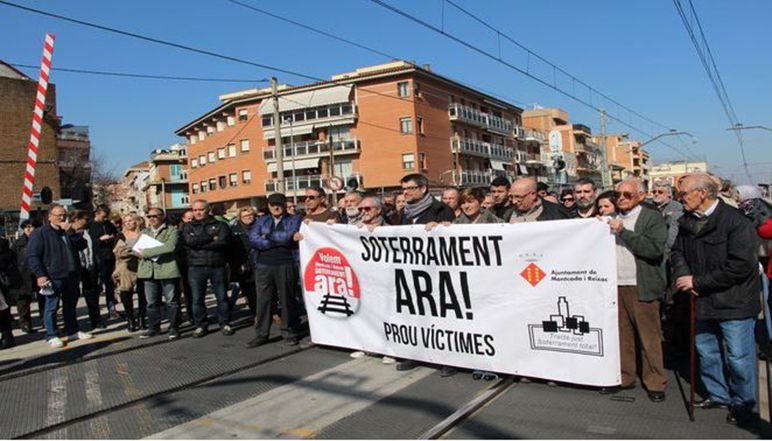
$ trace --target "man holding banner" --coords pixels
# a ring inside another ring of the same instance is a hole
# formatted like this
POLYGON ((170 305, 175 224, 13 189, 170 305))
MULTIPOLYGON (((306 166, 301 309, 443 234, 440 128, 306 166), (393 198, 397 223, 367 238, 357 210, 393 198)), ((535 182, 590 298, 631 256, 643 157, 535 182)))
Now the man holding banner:
POLYGON ((667 225, 658 212, 640 205, 646 194, 641 179, 630 177, 617 185, 619 216, 609 221, 610 228, 616 235, 618 301, 622 383, 619 387, 602 389, 600 393, 614 393, 620 390, 634 388, 636 381, 636 333, 641 344, 642 362, 642 379, 650 400, 654 402, 664 402, 667 382, 663 363, 659 301, 666 288, 666 279, 663 261, 667 237, 667 225))
MULTIPOLYGON (((452 209, 443 203, 435 199, 429 192, 428 179, 423 174, 410 174, 403 177, 400 181, 402 189, 406 202, 401 219, 402 225, 419 224, 427 224, 433 222, 452 222, 455 218, 455 214, 452 209)), ((397 363, 397 370, 409 370, 418 366, 418 362, 411 360, 405 360, 397 363)), ((458 372, 454 368, 447 366, 443 366, 440 375, 444 377, 451 376, 458 372)))

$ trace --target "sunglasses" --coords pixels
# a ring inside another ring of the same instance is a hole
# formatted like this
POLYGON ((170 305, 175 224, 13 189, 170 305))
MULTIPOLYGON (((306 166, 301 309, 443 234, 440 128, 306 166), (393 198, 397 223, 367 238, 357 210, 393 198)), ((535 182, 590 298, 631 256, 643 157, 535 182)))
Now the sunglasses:
POLYGON ((160 216, 156 214, 148 214, 147 213, 146 218, 150 219, 159 218, 160 216))
POLYGON ((563 198, 562 201, 565 202, 570 201, 574 201, 574 198, 563 198))
POLYGON ((360 212, 368 212, 375 209, 375 207, 359 207, 358 210, 360 212))
POLYGON ((306 200, 311 199, 315 199, 319 197, 320 196, 314 196, 309 195, 305 196, 305 198, 306 200))
POLYGON ((635 195, 636 193, 625 191, 621 192, 615 192, 616 197, 619 198, 632 199, 635 195))

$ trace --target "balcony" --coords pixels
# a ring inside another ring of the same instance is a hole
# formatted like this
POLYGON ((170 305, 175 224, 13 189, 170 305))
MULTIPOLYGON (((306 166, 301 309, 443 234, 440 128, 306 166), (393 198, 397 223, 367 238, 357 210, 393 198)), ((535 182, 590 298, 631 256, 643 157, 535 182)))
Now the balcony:
MULTIPOLYGON (((303 193, 308 188, 313 186, 324 187, 324 182, 329 178, 325 175, 303 175, 301 176, 296 176, 293 181, 293 177, 285 177, 284 181, 285 185, 285 194, 290 195, 303 193)), ((269 194, 278 191, 278 179, 270 179, 265 182, 266 193, 269 194)), ((345 182, 351 177, 356 177, 360 187, 362 186, 363 180, 362 176, 359 174, 354 174, 356 175, 343 177, 345 182)))
POLYGON ((488 118, 487 127, 489 131, 495 132, 504 135, 511 135, 513 128, 514 124, 510 121, 503 118, 492 115, 488 115, 487 118, 488 118))
POLYGON ((493 159, 511 161, 514 156, 514 151, 510 148, 500 144, 489 143, 474 139, 466 138, 459 138, 457 137, 452 139, 452 153, 464 154, 493 159))
POLYGON ((464 186, 473 185, 478 186, 488 186, 493 179, 495 175, 490 171, 462 170, 460 176, 460 181, 459 185, 464 186))
POLYGON ((503 135, 511 135, 514 126, 512 122, 503 118, 491 114, 485 113, 471 107, 457 103, 451 103, 448 109, 450 121, 462 121, 488 130, 503 135))
POLYGON ((484 128, 487 128, 487 114, 479 111, 468 106, 462 105, 458 103, 453 103, 449 105, 449 115, 451 122, 456 120, 461 121, 484 128))
POLYGON ((591 129, 587 126, 583 124, 574 124, 572 125, 573 131, 577 134, 578 134, 586 136, 592 136, 592 134, 591 129))
MULTIPOLYGON (((360 153, 361 151, 358 139, 348 139, 344 140, 340 140, 330 143, 326 141, 307 141, 283 146, 285 160, 293 157, 297 159, 307 158, 324 157, 329 156, 331 143, 335 156, 360 153)), ((271 162, 276 161, 275 152, 275 147, 265 147, 263 150, 263 157, 266 162, 271 162)))
POLYGON ((522 141, 529 142, 533 142, 544 143, 545 139, 544 135, 540 132, 534 130, 519 126, 515 126, 514 133, 515 137, 522 141))

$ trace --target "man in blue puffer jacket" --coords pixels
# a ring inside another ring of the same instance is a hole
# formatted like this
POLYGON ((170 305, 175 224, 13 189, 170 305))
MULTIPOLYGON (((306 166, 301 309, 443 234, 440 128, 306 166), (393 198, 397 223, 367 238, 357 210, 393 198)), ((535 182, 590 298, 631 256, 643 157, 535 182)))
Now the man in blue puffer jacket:
POLYGON ((299 276, 297 235, 303 218, 298 215, 291 215, 286 212, 286 197, 278 192, 268 196, 269 215, 260 217, 255 222, 249 233, 249 240, 255 251, 255 281, 257 293, 256 312, 256 337, 246 345, 250 348, 260 346, 268 340, 270 330, 274 298, 277 298, 281 309, 281 333, 288 345, 298 345, 299 306, 296 294, 299 276))

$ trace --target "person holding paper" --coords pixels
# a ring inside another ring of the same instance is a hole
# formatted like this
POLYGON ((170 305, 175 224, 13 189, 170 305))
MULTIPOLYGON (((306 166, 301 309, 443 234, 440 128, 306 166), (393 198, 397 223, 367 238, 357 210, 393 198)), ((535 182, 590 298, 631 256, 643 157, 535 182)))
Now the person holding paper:
POLYGON ((158 208, 150 208, 146 216, 148 227, 142 231, 142 235, 138 243, 135 247, 135 251, 140 258, 137 276, 143 283, 147 302, 149 325, 148 330, 139 337, 148 338, 161 334, 161 297, 166 302, 169 322, 169 339, 173 340, 179 337, 177 316, 179 311, 179 293, 177 289, 180 274, 175 255, 178 238, 178 232, 175 227, 167 225, 163 211, 158 208), (150 242, 149 238, 153 241, 155 246, 142 248, 143 242, 150 242))
POLYGON ((144 294, 144 287, 137 283, 138 257, 132 249, 139 239, 141 218, 135 214, 128 214, 123 217, 123 231, 118 235, 118 239, 113 251, 116 257, 116 263, 113 278, 126 314, 129 332, 136 332, 141 328, 146 330, 146 323, 145 319, 147 304, 144 294), (139 317, 135 316, 133 297, 135 290, 139 298, 139 317))

